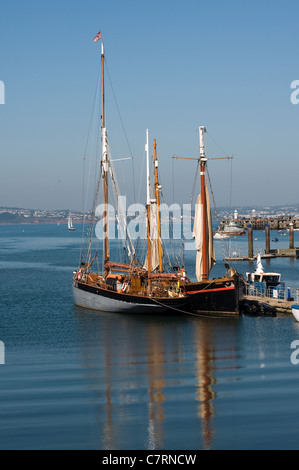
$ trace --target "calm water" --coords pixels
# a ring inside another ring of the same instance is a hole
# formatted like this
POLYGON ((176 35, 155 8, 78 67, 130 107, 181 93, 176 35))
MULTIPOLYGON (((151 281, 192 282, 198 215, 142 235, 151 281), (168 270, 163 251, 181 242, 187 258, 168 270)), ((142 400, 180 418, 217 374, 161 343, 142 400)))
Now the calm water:
MULTIPOLYGON (((97 313, 74 307, 71 292, 72 272, 79 260, 81 237, 80 229, 70 234, 64 226, 0 226, 1 309, 0 326, 0 339, 5 345, 5 364, 0 364, 0 449, 98 449, 102 450, 261 449, 297 449, 299 445, 299 366, 291 363, 291 342, 299 339, 299 326, 290 315, 273 317, 245 317, 223 319, 188 316, 160 317, 97 313)), ((264 264, 265 270, 281 271, 289 286, 299 286, 299 260, 277 259, 264 264)), ((213 273, 222 268, 221 241, 216 243, 219 262, 213 273)), ((264 246, 264 232, 255 232, 255 245, 264 246)), ((244 262, 236 265, 241 272, 255 267, 244 262)), ((288 246, 288 240, 285 236, 275 246, 288 246)), ((186 253, 187 264, 191 263, 193 252, 186 253)), ((236 242, 246 247, 246 236, 236 242)), ((299 245, 299 232, 295 236, 295 245, 299 245)))

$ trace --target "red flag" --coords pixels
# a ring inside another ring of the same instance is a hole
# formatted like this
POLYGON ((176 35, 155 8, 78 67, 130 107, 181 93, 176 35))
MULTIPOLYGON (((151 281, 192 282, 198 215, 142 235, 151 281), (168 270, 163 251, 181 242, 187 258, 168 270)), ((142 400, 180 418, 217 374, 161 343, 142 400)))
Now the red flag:
POLYGON ((102 39, 101 31, 99 31, 99 33, 94 37, 93 42, 96 42, 100 39, 102 39))

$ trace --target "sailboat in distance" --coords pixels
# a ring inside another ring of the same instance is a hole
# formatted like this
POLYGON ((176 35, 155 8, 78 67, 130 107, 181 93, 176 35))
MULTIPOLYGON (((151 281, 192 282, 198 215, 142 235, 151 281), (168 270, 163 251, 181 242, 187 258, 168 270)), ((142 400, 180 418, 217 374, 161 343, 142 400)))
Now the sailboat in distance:
POLYGON ((74 231, 76 230, 75 227, 73 227, 71 215, 69 214, 67 221, 68 219, 68 230, 70 231, 74 231))

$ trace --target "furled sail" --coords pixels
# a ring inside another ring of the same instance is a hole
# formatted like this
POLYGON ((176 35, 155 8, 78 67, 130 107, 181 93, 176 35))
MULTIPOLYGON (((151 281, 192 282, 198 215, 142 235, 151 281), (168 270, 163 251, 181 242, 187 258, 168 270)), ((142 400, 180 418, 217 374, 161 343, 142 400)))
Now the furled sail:
MULTIPOLYGON (((199 195, 196 203, 194 224, 193 231, 193 236, 195 239, 197 252, 196 259, 196 277, 198 281, 202 281, 203 269, 203 227, 202 222, 203 218, 202 215, 203 207, 201 201, 201 196, 199 195)), ((209 195, 208 189, 206 184, 205 188, 206 208, 206 225, 207 223, 206 232, 207 238, 206 242, 207 270, 207 275, 209 273, 216 262, 215 251, 213 239, 212 224, 212 220, 210 204, 209 195)))
MULTIPOLYGON (((157 204, 155 203, 151 203, 150 210, 150 231, 151 253, 151 271, 154 271, 159 265, 159 256, 158 239, 159 235, 158 230, 158 222, 157 218, 158 218, 157 204)), ((146 269, 148 269, 148 256, 146 256, 144 267, 146 269)))

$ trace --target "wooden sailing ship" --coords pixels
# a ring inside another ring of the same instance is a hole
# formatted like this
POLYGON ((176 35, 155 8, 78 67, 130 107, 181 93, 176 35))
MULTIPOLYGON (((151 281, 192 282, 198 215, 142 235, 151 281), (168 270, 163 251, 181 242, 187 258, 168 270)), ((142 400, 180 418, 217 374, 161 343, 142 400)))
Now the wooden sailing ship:
MULTIPOLYGON (((92 229, 78 269, 74 272, 73 283, 74 304, 86 308, 111 312, 154 313, 194 313, 213 312, 234 314, 238 313, 239 290, 237 273, 228 273, 221 279, 208 280, 210 270, 215 262, 208 192, 205 182, 206 160, 203 142, 204 127, 200 127, 200 154, 199 159, 201 170, 201 193, 198 198, 194 230, 197 250, 196 268, 197 282, 191 282, 186 275, 184 265, 178 266, 172 272, 165 272, 163 265, 163 249, 161 237, 160 190, 158 178, 158 164, 155 139, 154 144, 154 195, 151 199, 150 188, 148 131, 146 137, 147 171, 147 202, 146 206, 147 218, 147 257, 142 264, 136 261, 134 246, 127 231, 126 220, 124 219, 124 238, 128 244, 127 249, 129 259, 126 263, 111 259, 109 245, 108 214, 108 175, 115 186, 117 181, 112 162, 108 154, 108 140, 105 119, 104 60, 104 46, 100 32, 94 40, 101 40, 102 100, 102 121, 101 138, 102 142, 101 173, 98 179, 103 181, 104 222, 103 271, 94 270, 94 263, 97 257, 91 255, 92 229)), ((95 198, 94 200, 93 221, 95 216, 95 198)))
POLYGON ((200 193, 197 200, 194 223, 193 235, 195 239, 197 252, 196 257, 196 274, 197 282, 186 282, 184 288, 189 300, 189 310, 195 313, 220 314, 238 314, 240 302, 243 294, 243 287, 242 280, 237 272, 226 264, 226 272, 223 277, 214 279, 209 279, 209 275, 212 268, 216 262, 212 228, 212 219, 208 188, 206 182, 207 160, 204 142, 205 126, 199 127, 199 155, 198 162, 200 166, 200 193))
MULTIPOLYGON (((110 260, 108 224, 108 175, 113 172, 112 163, 108 156, 108 144, 107 131, 105 125, 104 62, 104 50, 103 41, 101 41, 102 89, 102 157, 101 162, 103 185, 103 196, 105 209, 104 214, 104 270, 100 273, 92 270, 96 256, 91 259, 91 237, 89 241, 85 259, 82 259, 78 270, 74 272, 73 285, 73 292, 75 304, 82 307, 113 312, 136 312, 140 313, 153 312, 180 312, 187 307, 188 297, 184 290, 182 275, 180 271, 174 272, 164 272, 162 261, 161 224, 159 204, 158 162, 156 152, 156 144, 154 140, 155 168, 155 199, 150 199, 149 186, 149 169, 147 181, 147 255, 144 265, 137 264, 134 254, 134 248, 131 242, 128 252, 130 259, 130 263, 122 263, 110 260), (153 230, 157 227, 157 236, 153 237, 153 230), (152 221, 156 218, 155 227, 152 221)), ((147 152, 147 164, 149 168, 149 162, 148 153, 149 149, 147 132, 146 148, 147 152)), ((114 173, 112 180, 117 181, 114 173)), ((97 39, 102 39, 100 33, 97 39)), ((126 232, 126 222, 124 221, 125 227, 126 232)), ((125 237, 129 237, 128 232, 125 237)))

